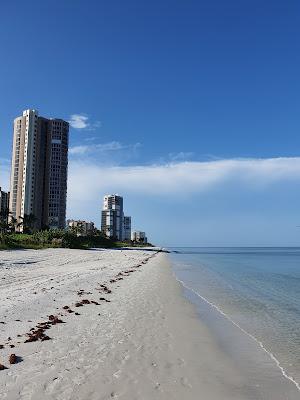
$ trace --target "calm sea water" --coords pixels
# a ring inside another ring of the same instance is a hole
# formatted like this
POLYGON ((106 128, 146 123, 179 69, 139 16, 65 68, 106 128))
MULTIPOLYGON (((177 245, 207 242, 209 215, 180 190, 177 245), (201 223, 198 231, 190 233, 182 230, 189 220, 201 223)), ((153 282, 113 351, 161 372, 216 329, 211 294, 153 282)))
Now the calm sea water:
MULTIPOLYGON (((171 248, 170 250, 177 253, 171 253, 175 275, 188 287, 218 308, 223 313, 222 318, 228 318, 263 344, 266 349, 275 356, 284 370, 298 382, 300 382, 300 248, 171 248)), ((214 312, 218 312, 217 308, 209 306, 214 312)))

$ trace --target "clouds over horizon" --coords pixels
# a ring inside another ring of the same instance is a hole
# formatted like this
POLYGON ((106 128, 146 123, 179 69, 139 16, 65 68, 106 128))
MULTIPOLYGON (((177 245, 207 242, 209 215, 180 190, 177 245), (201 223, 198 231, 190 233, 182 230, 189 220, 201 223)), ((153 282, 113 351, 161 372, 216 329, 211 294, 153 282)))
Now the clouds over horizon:
POLYGON ((194 161, 176 162, 158 165, 116 166, 102 166, 87 162, 79 161, 70 161, 70 179, 71 195, 75 200, 77 196, 82 199, 83 193, 88 196, 107 192, 119 192, 123 191, 151 195, 164 195, 174 194, 178 195, 189 194, 211 190, 219 185, 224 185, 229 182, 257 189, 266 187, 275 182, 296 180, 300 182, 300 157, 291 158, 284 157, 280 158, 256 159, 230 159, 201 162, 194 161), (81 186, 77 188, 75 182, 82 182, 81 186))
MULTIPOLYGON (((99 227, 103 195, 107 193, 118 193, 124 196, 126 213, 133 216, 134 227, 148 232, 152 241, 165 245, 280 245, 298 245, 297 217, 299 213, 300 191, 300 157, 291 157, 256 159, 227 159, 207 161, 183 161, 146 165, 111 165, 111 157, 108 164, 100 164, 83 155, 79 149, 79 158, 70 157, 69 166, 67 210, 68 217, 94 220, 99 227), (178 225, 183 233, 178 237, 178 225)), ((9 160, 0 159, 0 186, 7 190, 10 168, 9 160)), ((119 144, 110 144, 107 148, 118 149, 119 144)))
POLYGON ((77 160, 70 160, 68 195, 68 217, 94 220, 99 227, 103 195, 107 193, 117 193, 124 196, 125 212, 132 216, 134 228, 145 230, 153 241, 162 245, 212 246, 251 245, 298 245, 297 219, 300 197, 300 157, 290 157, 259 159, 229 159, 206 161, 182 161, 148 165, 120 166, 108 166, 77 160))
MULTIPOLYGON (((224 159, 209 161, 183 161, 146 165, 117 166, 112 164, 100 165, 92 161, 87 161, 83 158, 71 158, 69 164, 69 197, 75 197, 89 196, 94 192, 119 191, 124 190, 134 193, 161 195, 190 193, 189 194, 211 190, 218 185, 235 182, 239 185, 245 185, 249 188, 263 188, 277 182, 284 181, 300 181, 300 157, 287 157, 251 159, 224 159)), ((125 145, 114 141, 98 145, 76 146, 70 149, 71 155, 85 155, 94 149, 105 152, 116 151, 130 148, 139 147, 139 144, 131 145, 125 145)), ((10 171, 10 160, 0 158, 0 185, 8 190, 8 182, 10 171)))

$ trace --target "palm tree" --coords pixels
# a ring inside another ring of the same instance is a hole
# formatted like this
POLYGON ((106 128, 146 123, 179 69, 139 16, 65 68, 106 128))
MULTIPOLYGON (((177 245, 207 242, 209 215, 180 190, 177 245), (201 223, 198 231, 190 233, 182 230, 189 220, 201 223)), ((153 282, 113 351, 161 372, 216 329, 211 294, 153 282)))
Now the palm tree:
POLYGON ((18 225, 18 222, 16 218, 12 215, 10 215, 9 218, 9 222, 8 224, 10 232, 15 232, 18 225))
POLYGON ((83 223, 81 221, 78 225, 77 230, 77 235, 79 236, 83 235, 84 231, 83 223))
POLYGON ((32 231, 34 227, 34 223, 35 223, 37 219, 34 215, 35 214, 29 213, 31 214, 24 214, 24 217, 21 216, 18 218, 22 220, 18 223, 18 227, 23 227, 23 233, 32 233, 32 231))
POLYGON ((71 232, 77 236, 81 236, 84 232, 83 223, 81 221, 77 221, 79 222, 74 226, 72 226, 70 230, 71 230, 71 232))
POLYGON ((8 231, 9 227, 8 222, 8 217, 9 213, 8 210, 4 210, 0 212, 0 232, 4 232, 4 233, 8 231))
POLYGON ((8 231, 9 227, 9 226, 7 221, 3 219, 0 219, 0 232, 5 233, 8 231))

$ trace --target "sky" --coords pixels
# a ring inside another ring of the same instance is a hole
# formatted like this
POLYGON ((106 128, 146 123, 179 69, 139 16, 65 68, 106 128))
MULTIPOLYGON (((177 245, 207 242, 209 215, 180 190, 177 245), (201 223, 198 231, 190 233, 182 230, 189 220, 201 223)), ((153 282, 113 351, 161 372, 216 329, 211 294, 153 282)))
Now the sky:
POLYGON ((60 0, 26 1, 16 0, 0 4, 0 186, 8 190, 12 137, 12 121, 25 109, 36 108, 41 116, 64 119, 70 122, 70 136, 67 217, 93 220, 99 228, 103 195, 107 193, 117 193, 124 196, 125 213, 132 216, 133 228, 146 231, 151 242, 165 246, 293 246, 300 244, 300 136, 300 1, 192 0, 160 0, 144 1, 60 0))

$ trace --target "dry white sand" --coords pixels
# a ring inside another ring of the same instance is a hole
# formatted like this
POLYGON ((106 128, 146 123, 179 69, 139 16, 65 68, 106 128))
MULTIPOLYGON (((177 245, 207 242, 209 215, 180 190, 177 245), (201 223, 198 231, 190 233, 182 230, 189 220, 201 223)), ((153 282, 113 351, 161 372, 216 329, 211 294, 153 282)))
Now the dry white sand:
POLYGON ((246 397, 244 393, 245 379, 230 360, 215 343, 208 330, 198 319, 194 309, 182 296, 180 286, 173 276, 165 254, 136 250, 88 250, 51 249, 38 251, 5 251, 0 253, 0 323, 0 343, 5 347, 0 352, 0 362, 9 368, 0 372, 0 399, 41 400, 46 399, 69 400, 100 400, 113 398, 131 400, 163 399, 198 400, 257 399, 256 395, 246 397), (40 322, 47 321, 50 314, 59 316, 64 322, 44 331, 52 340, 25 343, 27 333, 40 322), (84 299, 101 303, 74 307, 75 303, 84 299), (18 363, 10 365, 7 359, 12 352, 20 358, 18 363), (112 292, 98 291, 101 284, 106 285, 112 292), (66 306, 81 314, 69 313, 61 307, 66 306), (111 283, 110 279, 115 279, 121 271, 123 279, 111 283), (128 276, 124 276, 124 271, 133 270, 128 276), (86 294, 79 296, 78 290, 83 290, 86 294), (102 296, 111 302, 99 300, 102 296))

